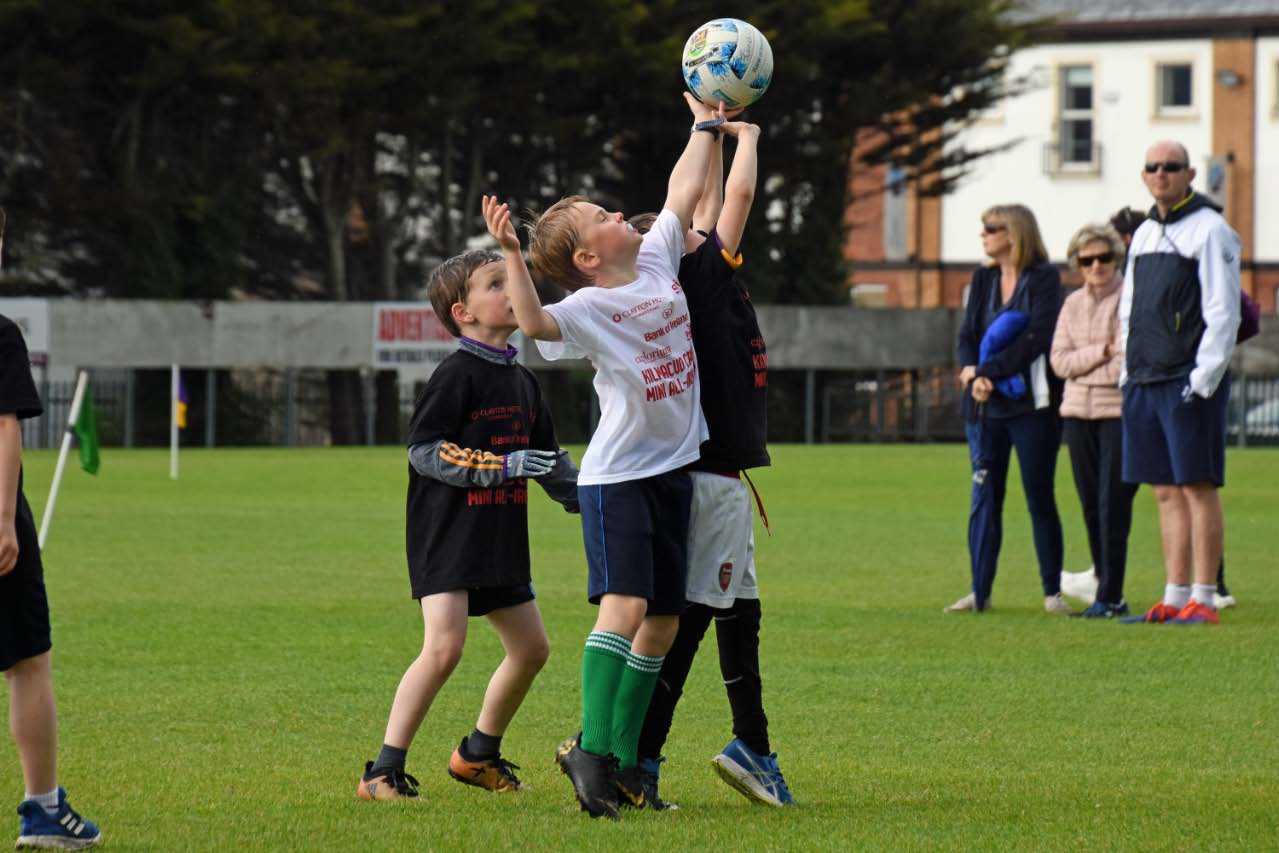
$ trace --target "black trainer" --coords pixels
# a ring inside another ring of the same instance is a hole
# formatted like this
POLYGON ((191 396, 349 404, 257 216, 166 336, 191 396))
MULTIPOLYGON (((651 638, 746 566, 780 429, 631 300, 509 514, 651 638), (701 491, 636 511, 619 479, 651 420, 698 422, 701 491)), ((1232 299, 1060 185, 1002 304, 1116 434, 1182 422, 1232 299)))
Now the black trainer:
POLYGON ((579 745, 579 736, 573 736, 562 742, 556 750, 556 761, 563 773, 568 776, 574 787, 575 793, 582 810, 586 811, 592 818, 607 817, 617 820, 619 811, 617 790, 613 780, 616 763, 615 757, 597 755, 582 750, 579 745))
POLYGON ((367 800, 380 800, 409 799, 418 797, 418 780, 405 772, 403 768, 375 768, 372 762, 367 762, 362 776, 357 786, 357 797, 367 800))
POLYGON ((646 806, 645 776, 639 765, 626 769, 616 769, 613 774, 613 782, 618 794, 619 805, 624 808, 642 809, 646 806))

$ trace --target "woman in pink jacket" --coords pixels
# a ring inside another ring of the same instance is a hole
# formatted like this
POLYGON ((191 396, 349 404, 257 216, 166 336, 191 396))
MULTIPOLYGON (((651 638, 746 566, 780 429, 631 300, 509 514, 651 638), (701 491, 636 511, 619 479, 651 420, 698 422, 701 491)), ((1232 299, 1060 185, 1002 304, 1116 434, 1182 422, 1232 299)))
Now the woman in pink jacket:
POLYGON ((1124 354, 1116 349, 1120 292, 1123 282, 1124 243, 1117 232, 1109 225, 1089 225, 1080 229, 1069 242, 1069 262, 1084 275, 1084 286, 1066 298, 1059 315, 1050 352, 1052 369, 1066 381, 1060 411, 1063 421, 1063 436, 1069 450, 1074 478, 1083 511, 1091 554, 1099 582, 1094 604, 1077 615, 1086 618, 1111 618, 1129 613, 1123 594, 1127 546, 1136 486, 1122 482, 1121 394, 1119 380, 1124 354))

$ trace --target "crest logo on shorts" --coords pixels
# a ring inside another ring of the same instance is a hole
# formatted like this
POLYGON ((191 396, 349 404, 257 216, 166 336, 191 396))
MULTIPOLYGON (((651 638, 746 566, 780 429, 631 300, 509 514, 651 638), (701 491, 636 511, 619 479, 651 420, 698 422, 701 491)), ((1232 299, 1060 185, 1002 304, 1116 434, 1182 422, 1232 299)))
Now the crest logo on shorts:
POLYGON ((722 591, 727 591, 732 579, 733 565, 731 562, 722 563, 719 569, 719 584, 722 591))

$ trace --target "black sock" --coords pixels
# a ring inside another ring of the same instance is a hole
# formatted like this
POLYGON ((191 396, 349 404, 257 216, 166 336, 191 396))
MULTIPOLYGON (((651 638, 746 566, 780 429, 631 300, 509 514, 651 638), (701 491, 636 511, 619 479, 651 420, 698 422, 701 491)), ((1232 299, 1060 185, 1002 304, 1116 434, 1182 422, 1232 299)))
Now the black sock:
POLYGON ((373 763, 372 771, 397 769, 404 770, 406 761, 407 749, 400 749, 384 743, 377 758, 373 763))
POLYGON ((497 759, 500 755, 502 736, 495 736, 486 734, 475 728, 470 735, 463 739, 459 749, 463 759, 470 762, 497 759))
POLYGON ((717 613, 715 620, 720 659, 720 666, 732 711, 734 735, 760 756, 770 754, 767 717, 763 708, 759 656, 759 636, 761 611, 758 599, 737 599, 731 608, 717 613))

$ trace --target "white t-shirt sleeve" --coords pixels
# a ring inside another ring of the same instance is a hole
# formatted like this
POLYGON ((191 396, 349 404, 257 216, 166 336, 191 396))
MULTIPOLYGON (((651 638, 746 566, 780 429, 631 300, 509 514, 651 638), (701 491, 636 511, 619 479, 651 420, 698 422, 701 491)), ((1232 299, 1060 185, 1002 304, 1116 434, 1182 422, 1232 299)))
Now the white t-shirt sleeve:
POLYGON ((676 279, 685 244, 683 226, 676 214, 668 209, 663 209, 645 236, 637 258, 637 269, 642 273, 649 273, 657 275, 664 279, 676 279))
POLYGON ((558 303, 545 306, 545 310, 554 318, 561 332, 561 340, 555 341, 538 340, 537 345, 540 355, 549 361, 590 357, 592 337, 591 333, 592 329, 589 319, 590 308, 582 291, 577 291, 558 303))

